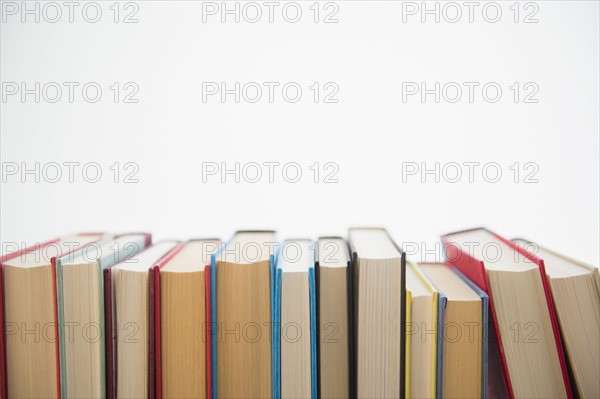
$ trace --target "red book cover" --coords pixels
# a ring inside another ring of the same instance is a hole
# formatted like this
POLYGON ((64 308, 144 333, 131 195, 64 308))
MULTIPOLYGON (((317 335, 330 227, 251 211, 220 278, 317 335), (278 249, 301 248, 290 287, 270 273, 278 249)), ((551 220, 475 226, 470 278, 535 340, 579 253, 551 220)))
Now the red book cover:
POLYGON ((154 267, 149 268, 148 295, 148 365, 147 376, 148 387, 147 389, 148 399, 154 399, 156 394, 155 367, 155 329, 156 325, 155 320, 155 316, 156 308, 160 308, 160 306, 155 306, 155 301, 157 297, 154 292, 155 290, 155 278, 154 267))
POLYGON ((206 294, 205 298, 206 330, 205 328, 206 344, 206 388, 207 386, 206 398, 212 398, 212 346, 211 301, 211 269, 210 265, 205 265, 205 290, 206 294))
MULTIPOLYGON (((486 276, 485 266, 482 260, 476 259, 450 240, 449 236, 462 232, 458 232, 445 235, 442 238, 447 262, 458 269, 482 289, 489 294, 490 308, 501 360, 503 372, 510 397, 515 398, 514 393, 508 370, 505 353, 493 304, 493 296, 490 292, 486 276)), ((507 240, 495 233, 489 232, 495 237, 508 246, 531 261, 538 266, 540 273, 553 330, 554 339, 558 354, 562 374, 566 392, 568 398, 572 399, 572 393, 566 365, 565 357, 559 333, 558 324, 551 295, 543 261, 530 254, 511 241, 507 240)), ((477 228, 464 231, 463 232, 481 229, 477 228)))
POLYGON ((57 238, 52 240, 41 243, 38 243, 32 246, 7 254, 0 256, 0 396, 3 398, 7 398, 7 383, 6 356, 5 343, 6 345, 4 312, 4 285, 2 269, 2 264, 6 261, 14 258, 28 252, 41 248, 50 244, 56 243, 61 239, 57 238))

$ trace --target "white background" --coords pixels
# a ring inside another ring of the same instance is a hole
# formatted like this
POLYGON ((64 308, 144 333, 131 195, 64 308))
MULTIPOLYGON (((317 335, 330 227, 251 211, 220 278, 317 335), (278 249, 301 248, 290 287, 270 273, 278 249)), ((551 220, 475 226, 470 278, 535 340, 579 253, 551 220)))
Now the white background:
MULTIPOLYGON (((507 237, 521 236, 598 266, 599 260, 599 3, 595 1, 541 1, 520 5, 517 23, 512 2, 498 2, 503 14, 497 23, 486 22, 482 11, 487 2, 479 2, 469 23, 468 8, 459 1, 463 15, 456 24, 432 15, 407 15, 410 5, 391 1, 336 1, 335 6, 320 4, 319 23, 314 22, 313 2, 301 2, 302 18, 295 24, 282 18, 283 1, 275 10, 273 23, 268 22, 268 8, 259 2, 264 16, 255 24, 228 14, 225 24, 219 15, 203 14, 203 2, 136 1, 138 23, 123 23, 122 19, 136 8, 120 3, 119 22, 114 23, 113 2, 99 2, 103 17, 94 24, 83 19, 81 1, 70 24, 67 7, 61 5, 62 17, 56 24, 28 15, 3 6, 1 33, 1 154, 2 167, 0 231, 4 251, 6 243, 34 242, 76 231, 151 231, 156 238, 229 237, 234 230, 245 228, 278 228, 281 237, 344 235, 350 225, 384 225, 397 241, 433 251, 441 233, 483 225, 507 237), (259 183, 235 182, 233 175, 202 178, 202 162, 226 162, 229 168, 251 162, 299 163, 303 174, 299 183, 286 183, 279 166, 272 184, 265 174, 259 183), (7 174, 8 169, 24 162, 27 168, 65 162, 99 163, 103 174, 99 183, 86 183, 79 167, 70 183, 64 166, 62 179, 55 184, 33 175, 7 174), (212 95, 203 103, 203 82, 226 82, 231 89, 235 82, 280 82, 273 104, 268 101, 266 90, 257 104, 212 95), (426 82, 428 88, 451 82, 479 82, 472 104, 465 89, 458 103, 415 95, 403 100, 403 82, 426 82), (33 88, 36 82, 79 82, 72 104, 65 87, 59 102, 35 101, 34 96, 6 95, 11 82, 33 88), (451 163, 480 162, 471 183, 464 167, 462 180, 452 183, 431 175, 402 176, 403 167, 412 162, 431 168, 451 163), (335 103, 314 102, 311 84, 333 82, 339 89, 335 103), (114 100, 111 84, 133 82, 139 87, 134 104, 114 100), (535 104, 514 100, 513 82, 536 84, 535 104), (289 103, 281 96, 281 85, 296 81, 304 91, 299 102, 289 103), (100 101, 90 104, 81 96, 81 87, 88 82, 97 82, 103 90, 100 101), (494 104, 483 99, 480 87, 495 81, 503 90, 500 100, 494 104), (496 184, 485 181, 481 166, 494 162, 502 167, 502 178, 496 184), (338 164, 337 183, 324 183, 324 163, 338 164), (124 163, 136 163, 138 183, 124 183, 124 163), (525 163, 537 164, 536 183, 525 183, 525 163), (108 168, 117 161, 120 165, 119 183, 113 183, 114 172, 108 168), (322 169, 318 184, 310 167, 317 161, 322 169), (324 23, 322 19, 337 8, 336 23, 324 23), (517 161, 521 170, 517 184, 511 166, 517 161), (537 23, 524 23, 525 17, 533 12, 537 23)), ((46 7, 48 20, 55 17, 55 10, 46 7)), ((448 20, 456 14, 446 6, 448 20)), ((488 6, 488 19, 496 11, 488 6)))

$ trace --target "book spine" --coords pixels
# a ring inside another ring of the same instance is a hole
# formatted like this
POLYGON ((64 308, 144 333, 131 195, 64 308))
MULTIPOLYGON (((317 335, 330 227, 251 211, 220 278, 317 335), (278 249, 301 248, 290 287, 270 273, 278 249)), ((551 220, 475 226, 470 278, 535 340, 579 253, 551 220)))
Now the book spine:
POLYGON ((58 305, 57 292, 56 275, 57 277, 56 268, 56 257, 51 258, 52 284, 54 320, 55 325, 54 330, 56 339, 55 346, 56 377, 56 382, 57 398, 60 399, 61 397, 61 384, 60 365, 59 328, 58 305))

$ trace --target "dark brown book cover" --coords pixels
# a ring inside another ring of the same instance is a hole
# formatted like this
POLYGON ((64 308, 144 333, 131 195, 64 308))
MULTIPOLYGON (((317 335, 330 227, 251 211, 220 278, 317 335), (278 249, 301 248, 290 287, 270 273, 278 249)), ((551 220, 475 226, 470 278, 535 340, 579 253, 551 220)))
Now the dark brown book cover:
POLYGON ((115 342, 115 334, 113 322, 113 306, 112 283, 112 273, 110 268, 108 268, 103 271, 104 285, 104 301, 105 323, 105 349, 106 353, 105 362, 106 390, 106 395, 108 399, 112 399, 116 398, 116 355, 114 346, 115 342))

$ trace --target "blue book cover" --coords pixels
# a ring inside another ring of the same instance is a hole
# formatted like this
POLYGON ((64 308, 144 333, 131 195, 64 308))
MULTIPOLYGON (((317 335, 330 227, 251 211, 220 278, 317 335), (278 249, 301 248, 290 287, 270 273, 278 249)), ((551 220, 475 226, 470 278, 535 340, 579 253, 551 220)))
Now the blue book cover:
POLYGON ((217 310, 216 296, 217 266, 217 259, 226 247, 227 243, 224 243, 215 253, 211 255, 211 260, 210 264, 211 268, 210 281, 211 294, 210 292, 211 308, 210 332, 211 334, 211 363, 212 373, 211 377, 212 393, 212 398, 217 399, 217 386, 218 388, 217 379, 217 338, 218 334, 217 329, 217 318, 216 314, 217 310))
POLYGON ((444 328, 447 299, 446 295, 438 290, 438 310, 437 327, 438 331, 437 340, 436 378, 436 397, 439 398, 443 397, 443 364, 444 356, 443 358, 444 346, 444 328))
POLYGON ((316 303, 316 282, 315 275, 314 260, 311 260, 311 266, 309 269, 309 288, 310 310, 310 322, 311 328, 310 328, 311 362, 311 395, 312 399, 317 399, 317 391, 318 387, 317 382, 317 327, 318 329, 316 314, 317 310, 316 303))
POLYGON ((273 312, 272 317, 273 324, 272 331, 273 342, 272 355, 272 369, 273 373, 272 384, 272 399, 280 399, 281 385, 280 381, 281 375, 281 302, 282 274, 282 270, 276 267, 275 261, 273 262, 272 275, 275 278, 272 278, 272 305, 273 312))

